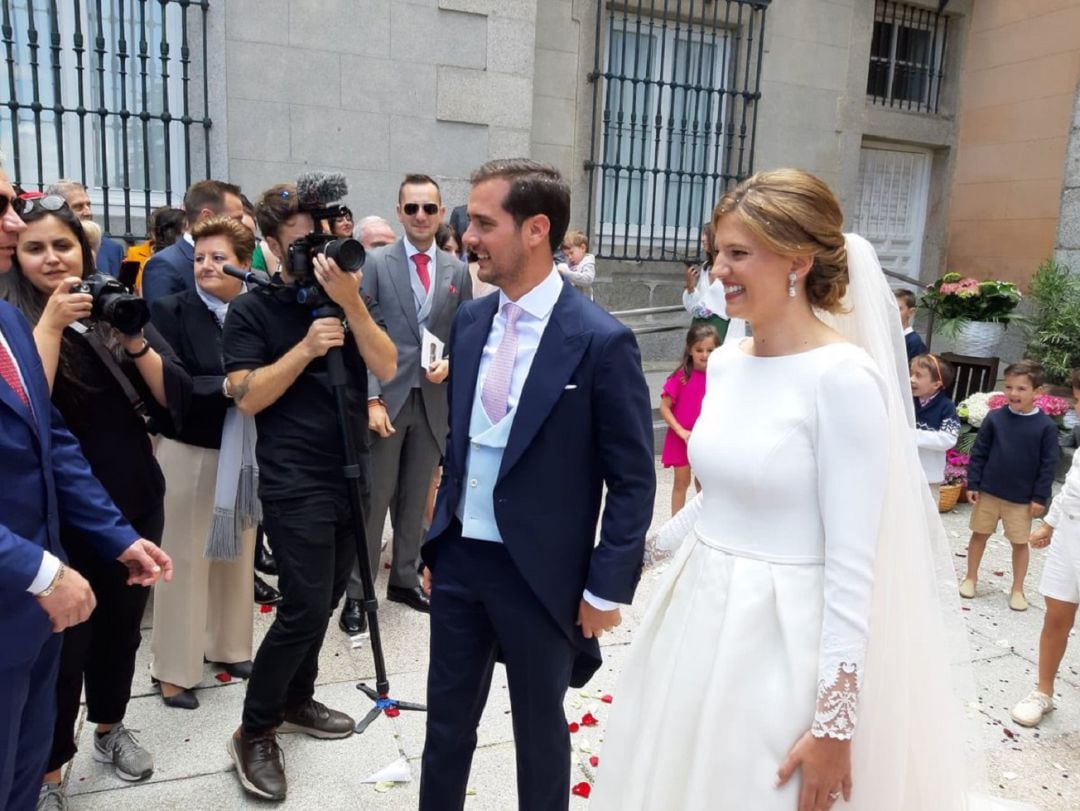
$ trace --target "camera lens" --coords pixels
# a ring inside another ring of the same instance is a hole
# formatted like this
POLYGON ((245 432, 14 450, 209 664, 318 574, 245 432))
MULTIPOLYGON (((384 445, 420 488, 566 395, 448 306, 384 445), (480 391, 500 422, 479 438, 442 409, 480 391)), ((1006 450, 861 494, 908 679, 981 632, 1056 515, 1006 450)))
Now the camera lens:
POLYGON ((343 270, 351 272, 358 270, 364 265, 365 253, 363 246, 358 240, 351 238, 331 240, 326 246, 324 251, 327 258, 333 259, 343 270))
POLYGON ((102 306, 102 318, 122 333, 126 335, 136 335, 149 322, 150 318, 149 308, 145 301, 130 294, 117 293, 108 295, 102 306))

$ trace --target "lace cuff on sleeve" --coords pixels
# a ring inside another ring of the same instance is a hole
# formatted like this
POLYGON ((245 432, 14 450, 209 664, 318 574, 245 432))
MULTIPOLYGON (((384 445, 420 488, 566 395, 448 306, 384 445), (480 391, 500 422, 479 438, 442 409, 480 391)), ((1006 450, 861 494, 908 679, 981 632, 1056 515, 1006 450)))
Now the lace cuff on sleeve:
POLYGON ((701 509, 703 496, 699 493, 655 533, 647 537, 644 563, 645 567, 650 567, 666 559, 680 547, 687 536, 692 532, 701 509))
POLYGON ((862 657, 857 655, 846 655, 823 663, 820 672, 815 715, 811 729, 812 736, 820 738, 827 737, 843 740, 851 740, 856 725, 859 684, 862 657), (832 674, 832 680, 825 674, 832 674))

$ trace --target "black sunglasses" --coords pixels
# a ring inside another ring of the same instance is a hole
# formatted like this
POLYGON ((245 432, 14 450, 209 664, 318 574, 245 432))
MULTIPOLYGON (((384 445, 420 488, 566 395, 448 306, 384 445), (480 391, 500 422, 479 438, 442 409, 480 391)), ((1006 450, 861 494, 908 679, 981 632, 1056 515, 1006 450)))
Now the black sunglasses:
MULTIPOLYGON (((408 216, 415 216, 421 208, 420 204, 414 203, 407 203, 402 206, 403 212, 408 216)), ((439 210, 439 205, 435 203, 424 203, 422 207, 425 214, 432 216, 438 215, 439 210)))

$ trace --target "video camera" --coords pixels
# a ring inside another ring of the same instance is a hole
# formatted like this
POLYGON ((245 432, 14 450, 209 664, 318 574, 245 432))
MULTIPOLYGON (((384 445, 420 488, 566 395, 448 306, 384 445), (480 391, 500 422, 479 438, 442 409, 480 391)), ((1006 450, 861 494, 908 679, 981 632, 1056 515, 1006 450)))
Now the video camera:
POLYGON ((366 252, 358 240, 351 238, 335 238, 329 231, 334 219, 344 214, 345 207, 339 203, 348 193, 348 184, 341 173, 309 172, 298 177, 297 184, 300 211, 311 215, 316 224, 316 230, 293 241, 287 250, 286 267, 287 273, 296 282, 298 302, 318 308, 333 304, 319 285, 314 272, 314 258, 321 254, 335 261, 341 269, 347 272, 355 272, 363 266, 366 252))
POLYGON ((93 297, 91 320, 104 321, 125 335, 137 335, 150 320, 150 312, 148 304, 141 298, 135 295, 120 281, 103 273, 97 272, 71 287, 70 292, 88 294, 93 297))

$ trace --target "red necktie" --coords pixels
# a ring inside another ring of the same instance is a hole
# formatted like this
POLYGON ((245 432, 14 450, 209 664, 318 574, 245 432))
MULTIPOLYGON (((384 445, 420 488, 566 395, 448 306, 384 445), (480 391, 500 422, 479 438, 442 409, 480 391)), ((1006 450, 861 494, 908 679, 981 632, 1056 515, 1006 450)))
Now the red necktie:
POLYGON ((430 277, 428 269, 430 258, 427 254, 421 253, 416 253, 413 257, 416 267, 418 277, 426 293, 430 291, 430 277))
POLYGON ((18 371, 14 361, 10 353, 3 343, 0 343, 0 376, 8 384, 25 406, 30 407, 30 402, 27 394, 20 380, 18 371))

